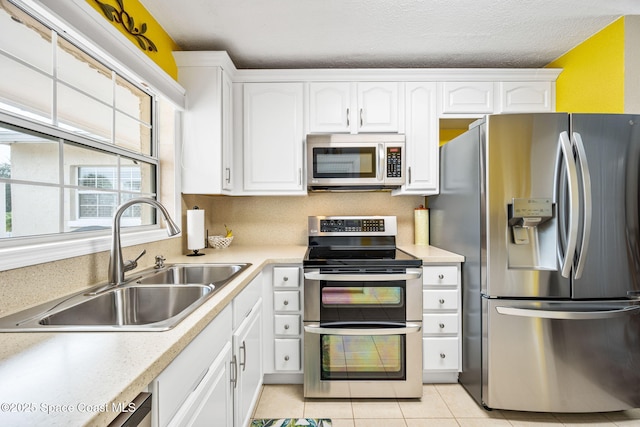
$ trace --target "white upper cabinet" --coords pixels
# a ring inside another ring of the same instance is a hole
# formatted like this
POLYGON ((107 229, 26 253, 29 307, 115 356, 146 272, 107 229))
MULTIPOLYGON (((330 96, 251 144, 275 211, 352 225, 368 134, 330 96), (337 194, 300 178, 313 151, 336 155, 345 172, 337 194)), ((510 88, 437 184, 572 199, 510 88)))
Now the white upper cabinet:
POLYGON ((311 82, 309 86, 309 132, 314 133, 328 133, 335 132, 339 133, 380 132, 399 132, 399 82, 332 82, 328 83, 318 82, 311 82))
POLYGON ((175 52, 178 69, 178 81, 186 90, 185 110, 183 116, 182 159, 182 192, 190 194, 229 194, 233 188, 231 178, 233 157, 232 114, 232 80, 225 67, 233 68, 227 65, 218 65, 224 63, 220 58, 225 58, 217 52, 175 52))
POLYGON ((453 82, 441 82, 441 110, 443 114, 489 114, 494 112, 494 83, 490 81, 457 81, 453 82))
POLYGON ((309 125, 311 133, 349 133, 353 119, 352 114, 356 114, 352 109, 351 101, 353 97, 352 90, 356 88, 350 83, 334 82, 336 83, 310 83, 309 88, 309 125))
POLYGON ((414 83, 406 83, 405 90, 405 124, 406 154, 405 158, 406 166, 406 184, 399 190, 395 190, 393 194, 419 194, 424 195, 437 194, 439 177, 438 142, 438 122, 436 110, 437 86, 436 82, 414 83))
POLYGON ((555 102, 552 82, 540 81, 542 82, 502 82, 499 84, 500 90, 500 112, 505 112, 509 113, 514 112, 548 112, 555 111, 555 102))
POLYGON ((304 105, 303 100, 304 96, 303 83, 245 83, 243 89, 243 133, 242 137, 243 153, 243 194, 307 194, 303 184, 304 105))

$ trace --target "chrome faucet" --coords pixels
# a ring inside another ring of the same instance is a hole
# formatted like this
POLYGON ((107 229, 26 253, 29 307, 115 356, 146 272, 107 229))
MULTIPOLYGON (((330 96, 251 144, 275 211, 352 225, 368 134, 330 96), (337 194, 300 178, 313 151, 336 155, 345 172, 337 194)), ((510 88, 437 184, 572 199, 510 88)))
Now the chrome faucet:
POLYGON ((137 267, 137 260, 147 251, 143 251, 136 260, 124 262, 122 256, 122 251, 120 237, 120 219, 124 211, 129 207, 135 204, 142 203, 150 204, 159 210, 167 223, 167 232, 170 237, 180 233, 180 229, 171 218, 167 210, 161 203, 154 199, 142 197, 131 199, 118 206, 114 214, 112 230, 112 244, 109 263, 108 280, 111 285, 121 285, 124 281, 124 273, 137 267))

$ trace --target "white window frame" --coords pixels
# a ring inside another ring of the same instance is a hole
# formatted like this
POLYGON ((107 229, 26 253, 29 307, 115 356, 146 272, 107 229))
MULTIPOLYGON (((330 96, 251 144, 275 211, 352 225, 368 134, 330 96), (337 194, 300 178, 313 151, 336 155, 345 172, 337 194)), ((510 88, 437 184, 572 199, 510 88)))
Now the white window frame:
MULTIPOLYGON (((181 149, 181 132, 180 112, 184 107, 185 90, 99 15, 83 0, 48 1, 20 0, 11 0, 35 16, 52 25, 71 39, 77 45, 97 55, 100 60, 109 65, 127 79, 148 88, 150 92, 163 97, 177 108, 174 152, 174 157, 179 164, 181 149)), ((72 239, 62 239, 62 235, 26 239, 26 243, 18 242, 8 247, 0 247, 0 271, 81 256, 109 250, 111 246, 111 236, 82 233, 87 235, 72 239)), ((160 241, 168 238, 166 230, 155 226, 149 229, 130 231, 123 230, 121 241, 123 247, 160 241)), ((175 173, 172 180, 174 189, 171 199, 164 202, 173 204, 173 209, 169 211, 174 220, 179 221, 182 215, 180 191, 181 186, 180 173, 175 173)), ((50 127, 0 112, 0 120, 19 126, 36 130, 39 126, 50 127)))

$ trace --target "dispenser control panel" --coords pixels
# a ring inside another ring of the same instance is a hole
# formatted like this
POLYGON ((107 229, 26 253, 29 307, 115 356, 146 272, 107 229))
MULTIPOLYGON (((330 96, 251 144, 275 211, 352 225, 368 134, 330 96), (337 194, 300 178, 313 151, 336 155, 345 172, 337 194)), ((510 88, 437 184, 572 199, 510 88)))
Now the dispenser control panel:
POLYGON ((513 212, 512 217, 516 218, 545 217, 552 217, 552 204, 551 199, 543 198, 519 198, 517 199, 513 199, 513 212))

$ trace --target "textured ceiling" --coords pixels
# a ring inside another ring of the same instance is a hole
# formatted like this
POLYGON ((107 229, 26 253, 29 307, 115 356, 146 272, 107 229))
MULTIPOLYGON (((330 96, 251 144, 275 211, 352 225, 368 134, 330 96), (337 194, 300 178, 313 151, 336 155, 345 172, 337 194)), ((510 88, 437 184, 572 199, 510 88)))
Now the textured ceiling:
POLYGON ((640 0, 282 0, 140 0, 182 50, 226 50, 238 68, 335 68, 392 67, 542 67, 558 57, 621 16, 640 14, 640 0))

